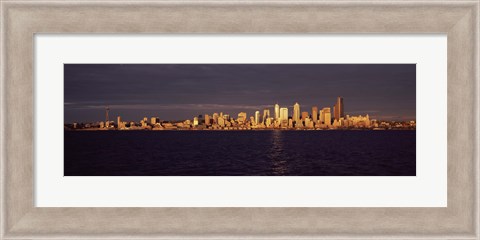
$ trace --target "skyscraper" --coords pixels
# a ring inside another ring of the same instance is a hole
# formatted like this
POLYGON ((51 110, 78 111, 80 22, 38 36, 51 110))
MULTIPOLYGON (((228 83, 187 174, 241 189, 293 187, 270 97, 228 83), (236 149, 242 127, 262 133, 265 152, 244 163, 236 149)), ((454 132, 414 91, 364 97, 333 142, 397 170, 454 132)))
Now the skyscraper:
POLYGON ((301 120, 304 121, 305 121, 305 119, 309 117, 309 113, 307 112, 302 112, 301 116, 301 120))
POLYGON ((278 120, 280 117, 280 106, 277 104, 276 103, 274 107, 275 115, 275 120, 278 120))
POLYGON ((121 116, 117 116, 117 128, 120 129, 121 129, 122 126, 120 125, 122 125, 121 116))
POLYGON ((238 112, 238 116, 237 120, 239 123, 243 123, 247 120, 247 116, 246 112, 240 112, 239 114, 238 112))
POLYGON ((318 119, 318 108, 317 106, 313 106, 312 109, 312 119, 314 123, 317 123, 318 119))
POLYGON ((288 121, 288 108, 280 108, 280 120, 283 121, 288 121))
POLYGON ((294 104, 293 115, 293 121, 298 122, 300 121, 300 104, 299 106, 298 102, 294 104))
POLYGON ((207 114, 205 114, 205 125, 208 126, 210 125, 210 120, 211 122, 210 118, 211 117, 207 114))
POLYGON ((337 121, 338 120, 342 117, 344 117, 344 110, 343 97, 337 97, 337 101, 334 108, 334 117, 337 121))
POLYGON ((328 126, 330 126, 332 121, 331 120, 331 109, 327 107, 328 108, 324 108, 322 109, 324 116, 324 123, 328 126))
POLYGON ((255 113, 255 123, 258 124, 260 123, 260 113, 261 112, 257 111, 255 113))
POLYGON ((268 109, 264 109, 262 122, 265 123, 266 119, 270 117, 270 110, 268 109))

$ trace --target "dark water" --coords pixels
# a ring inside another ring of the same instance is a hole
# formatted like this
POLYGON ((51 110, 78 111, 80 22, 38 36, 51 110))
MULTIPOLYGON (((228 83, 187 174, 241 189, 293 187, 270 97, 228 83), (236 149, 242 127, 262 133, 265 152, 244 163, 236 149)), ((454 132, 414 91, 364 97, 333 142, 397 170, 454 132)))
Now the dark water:
POLYGON ((416 135, 415 131, 65 131, 65 156, 64 175, 69 176, 237 176, 268 176, 272 175, 291 176, 416 176, 416 135))

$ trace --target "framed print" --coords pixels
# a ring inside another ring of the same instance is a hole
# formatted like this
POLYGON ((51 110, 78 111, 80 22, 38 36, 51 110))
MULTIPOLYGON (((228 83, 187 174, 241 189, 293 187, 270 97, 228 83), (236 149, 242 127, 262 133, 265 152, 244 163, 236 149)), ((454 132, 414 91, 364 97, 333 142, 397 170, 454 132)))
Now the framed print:
POLYGON ((1 1, 2 185, 2 239, 77 238, 254 238, 435 238, 478 239, 478 117, 479 1, 362 1, 310 2, 280 1, 148 1, 67 1, 1 1))

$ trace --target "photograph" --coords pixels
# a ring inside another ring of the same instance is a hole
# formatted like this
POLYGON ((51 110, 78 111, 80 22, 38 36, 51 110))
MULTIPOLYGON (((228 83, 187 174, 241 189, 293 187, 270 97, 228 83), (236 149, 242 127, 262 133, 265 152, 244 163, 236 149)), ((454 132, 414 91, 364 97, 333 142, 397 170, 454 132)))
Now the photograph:
POLYGON ((64 63, 64 176, 356 176, 416 176, 416 64, 174 64, 70 64, 64 63))

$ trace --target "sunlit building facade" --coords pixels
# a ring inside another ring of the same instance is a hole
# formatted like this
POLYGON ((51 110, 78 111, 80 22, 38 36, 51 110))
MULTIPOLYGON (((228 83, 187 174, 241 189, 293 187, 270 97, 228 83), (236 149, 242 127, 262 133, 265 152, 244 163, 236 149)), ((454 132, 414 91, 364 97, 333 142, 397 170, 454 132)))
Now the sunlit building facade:
POLYGON ((299 122, 300 120, 300 106, 298 102, 294 104, 293 111, 293 121, 295 122, 299 122))
POLYGON ((275 104, 274 108, 275 116, 275 120, 278 120, 280 117, 280 108, 279 104, 275 104))

